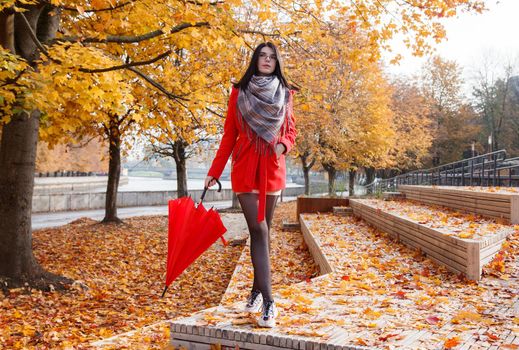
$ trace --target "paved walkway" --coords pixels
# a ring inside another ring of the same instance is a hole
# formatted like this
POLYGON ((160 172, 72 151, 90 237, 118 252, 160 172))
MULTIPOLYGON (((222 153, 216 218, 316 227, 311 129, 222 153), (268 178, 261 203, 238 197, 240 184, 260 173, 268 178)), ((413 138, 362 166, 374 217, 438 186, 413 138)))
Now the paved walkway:
MULTIPOLYGON (((36 213, 32 215, 32 230, 59 226, 67 224, 81 217, 87 217, 96 220, 103 220, 105 213, 105 209, 99 209, 97 210, 74 211, 45 213, 36 213)), ((134 207, 118 208, 118 217, 122 219, 137 216, 162 215, 167 215, 167 206, 147 206, 145 207, 134 207)), ((232 205, 232 201, 222 201, 220 202, 211 202, 211 205, 218 209, 227 208, 232 205)))

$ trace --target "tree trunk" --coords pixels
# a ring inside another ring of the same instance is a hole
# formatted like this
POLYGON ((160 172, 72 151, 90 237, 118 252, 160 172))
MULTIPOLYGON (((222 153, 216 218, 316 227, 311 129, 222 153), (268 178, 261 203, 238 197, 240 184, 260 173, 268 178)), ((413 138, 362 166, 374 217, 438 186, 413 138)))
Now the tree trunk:
POLYGON ((187 178, 186 159, 179 159, 178 161, 176 160, 177 186, 177 198, 183 197, 188 195, 187 184, 187 178))
POLYGON ((311 162, 307 162, 309 157, 308 153, 306 153, 299 156, 300 160, 301 160, 304 177, 305 185, 305 195, 310 195, 310 179, 309 174, 311 169, 315 163, 315 157, 311 162))
POLYGON ((122 220, 117 217, 117 196, 121 170, 121 140, 119 126, 119 122, 117 116, 110 116, 110 124, 108 129, 109 149, 109 154, 110 158, 109 163, 108 181, 107 186, 105 208, 105 216, 102 222, 105 223, 122 223, 122 220))
POLYGON ((34 170, 40 113, 34 111, 30 117, 25 113, 13 116, 12 121, 3 127, 0 152, 0 275, 13 278, 24 277, 29 277, 39 272, 38 266, 33 256, 32 249, 31 217, 34 180, 34 170))
MULTIPOLYGON (((22 286, 26 283, 33 287, 45 290, 49 289, 51 285, 55 288, 61 289, 72 280, 44 271, 35 259, 32 250, 32 231, 31 227, 32 199, 34 184, 34 178, 40 111, 35 110, 28 113, 24 111, 11 116, 11 121, 2 128, 0 148, 0 270, 1 288, 17 287, 22 286)), ((24 58, 37 71, 37 67, 34 62, 39 56, 37 47, 30 37, 30 32, 23 22, 20 14, 15 14, 9 9, 4 9, 0 14, 0 44, 7 50, 24 58)), ((33 32, 37 33, 39 40, 45 40, 54 37, 58 27, 60 15, 58 10, 52 17, 49 13, 53 7, 43 4, 28 6, 25 15, 33 32)), ((17 97, 23 100, 23 95, 17 97)))
POLYGON ((177 199, 188 195, 187 179, 186 156, 186 150, 187 144, 182 141, 174 141, 174 148, 173 157, 175 161, 176 165, 177 183, 177 199))
POLYGON ((32 250, 32 232, 31 225, 32 199, 34 183, 34 174, 40 113, 39 111, 33 111, 30 116, 24 112, 12 116, 12 121, 3 127, 0 149, 0 275, 9 288, 21 286, 26 282, 33 287, 45 290, 49 290, 51 283, 55 288, 62 289, 65 284, 69 284, 73 281, 44 271, 35 259, 32 250))
POLYGON ((355 181, 356 171, 352 170, 350 170, 349 173, 349 196, 354 196, 355 192, 354 191, 354 187, 355 181))
POLYGON ((335 167, 333 165, 327 164, 323 164, 323 168, 327 171, 328 175, 328 194, 331 196, 335 195, 335 179, 337 171, 335 167))
POLYGON ((303 171, 305 184, 304 185, 305 195, 310 195, 310 179, 309 175, 310 169, 306 167, 303 167, 303 171))
POLYGON ((329 179, 328 184, 328 191, 330 195, 335 195, 335 180, 336 172, 335 168, 331 168, 327 170, 329 179))

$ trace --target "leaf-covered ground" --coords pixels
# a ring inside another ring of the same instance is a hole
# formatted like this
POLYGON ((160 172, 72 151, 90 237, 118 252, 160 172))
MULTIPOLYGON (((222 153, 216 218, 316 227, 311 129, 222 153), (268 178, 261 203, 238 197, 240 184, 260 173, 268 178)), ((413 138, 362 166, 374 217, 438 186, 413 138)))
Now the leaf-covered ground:
MULTIPOLYGON (((336 268, 335 272, 311 281, 318 272, 298 232, 282 232, 280 228, 282 218, 294 219, 295 202, 281 204, 277 209, 272 239, 273 289, 279 300, 278 332, 326 340, 331 338, 330 329, 346 334, 351 344, 376 346, 396 350, 415 332, 423 332, 410 348, 459 348, 469 340, 475 349, 499 346, 504 349, 517 349, 519 340, 519 269, 517 257, 519 252, 519 232, 516 226, 501 251, 485 270, 483 279, 477 283, 464 280, 358 220, 325 214, 307 216, 312 228, 336 268)), ((0 343, 6 348, 92 348, 93 341, 135 330, 111 343, 107 343, 106 348, 167 348, 169 333, 167 320, 184 316, 219 304, 244 246, 222 247, 220 240, 184 273, 168 292, 168 297, 160 299, 163 284, 166 247, 166 217, 146 217, 127 220, 124 226, 102 226, 90 220, 83 220, 61 228, 37 231, 34 235, 34 248, 37 258, 47 269, 79 280, 90 287, 86 292, 78 286, 66 294, 15 290, 0 300, 0 343)), ((211 313, 201 320, 202 324, 229 322, 238 327, 259 331, 252 317, 238 309, 233 313, 211 313)), ((242 302, 250 286, 251 271, 249 265, 238 275, 233 277, 235 285, 227 297, 227 303, 242 302)), ((454 224, 464 215, 443 209, 426 219, 434 226, 436 221, 454 224)), ((493 223, 479 217, 468 217, 476 225, 493 223)), ((401 211, 407 204, 386 203, 401 211)), ((246 248, 241 259, 248 258, 246 248)))
POLYGON ((268 330, 257 327, 252 316, 242 313, 241 304, 237 303, 202 313, 191 324, 229 327, 256 333, 285 336, 296 335, 314 341, 346 345, 362 345, 385 349, 448 349, 453 348, 490 349, 494 348, 519 349, 519 269, 517 257, 519 252, 519 231, 515 230, 508 238, 503 248, 491 264, 486 267, 482 280, 478 282, 471 281, 450 272, 421 255, 419 251, 407 247, 397 242, 388 235, 373 228, 358 219, 337 216, 330 214, 303 214, 313 234, 318 240, 327 258, 334 267, 335 271, 310 281, 276 289, 275 296, 280 313, 276 329, 268 330))
MULTIPOLYGON (((315 234, 320 237, 322 244, 336 250, 337 272, 330 275, 330 279, 315 283, 332 301, 327 310, 338 306, 343 315, 350 315, 343 319, 342 327, 350 333, 360 335, 352 338, 352 343, 387 348, 400 348, 412 331, 423 331, 422 339, 410 344, 408 348, 419 349, 453 348, 467 341, 473 342, 474 348, 487 348, 493 345, 501 345, 505 348, 518 348, 516 344, 502 345, 519 334, 519 315, 517 294, 519 290, 519 267, 516 260, 519 250, 519 231, 515 230, 509 237, 502 250, 490 265, 486 267, 482 280, 476 283, 451 273, 424 257, 418 252, 394 241, 391 237, 355 219, 335 217, 328 214, 307 216, 315 234)), ((312 300, 312 295, 302 294, 312 300)))
MULTIPOLYGON (((123 225, 101 225, 91 219, 81 219, 71 224, 57 228, 36 231, 32 234, 35 257, 48 270, 74 279, 88 286, 88 290, 83 290, 78 282, 67 293, 31 291, 20 289, 13 290, 7 295, 0 295, 0 346, 6 348, 30 348, 45 349, 68 348, 91 348, 91 342, 151 325, 155 325, 126 343, 127 348, 164 348, 167 344, 169 329, 165 321, 217 305, 226 289, 243 247, 239 245, 224 247, 219 240, 178 278, 170 287, 164 299, 160 298, 163 288, 167 247, 167 218, 160 216, 127 219, 123 225)), ((276 212, 275 225, 279 226, 283 217, 294 218, 295 202, 279 204, 276 212)), ((293 281, 299 281, 305 278, 311 266, 290 266, 293 281)), ((299 247, 293 247, 294 255, 299 247)))

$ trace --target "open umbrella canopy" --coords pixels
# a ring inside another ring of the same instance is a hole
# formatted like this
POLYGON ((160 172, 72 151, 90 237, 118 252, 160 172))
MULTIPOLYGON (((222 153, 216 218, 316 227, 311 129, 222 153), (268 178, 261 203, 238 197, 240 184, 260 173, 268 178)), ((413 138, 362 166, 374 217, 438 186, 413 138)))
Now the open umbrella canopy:
MULTIPOLYGON (((182 197, 168 202, 168 250, 167 263, 166 286, 162 295, 164 295, 169 285, 194 261, 214 243, 219 238, 221 238, 225 246, 226 244, 223 234, 227 231, 218 213, 212 207, 209 211, 201 204, 208 188, 204 188, 199 204, 196 205, 191 197, 182 197)), ((221 183, 217 180, 219 187, 218 192, 221 192, 221 183)))

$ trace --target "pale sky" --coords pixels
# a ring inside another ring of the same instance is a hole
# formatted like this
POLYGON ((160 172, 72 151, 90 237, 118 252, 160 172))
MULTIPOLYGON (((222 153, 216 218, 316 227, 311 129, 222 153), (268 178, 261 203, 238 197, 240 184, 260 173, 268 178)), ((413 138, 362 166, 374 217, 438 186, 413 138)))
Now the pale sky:
MULTIPOLYGON (((485 0, 488 10, 480 14, 472 14, 462 13, 455 17, 444 20, 444 24, 448 38, 441 43, 436 45, 436 52, 441 56, 450 60, 455 60, 463 69, 463 77, 469 86, 473 81, 475 72, 481 66, 485 56, 489 56, 498 63, 514 62, 519 64, 519 0, 485 0)), ((393 51, 402 54, 404 57, 399 66, 388 65, 388 72, 395 74, 412 75, 418 73, 422 64, 427 59, 413 57, 403 43, 395 41, 392 43, 393 51)), ((464 90, 470 90, 467 85, 464 90)))

